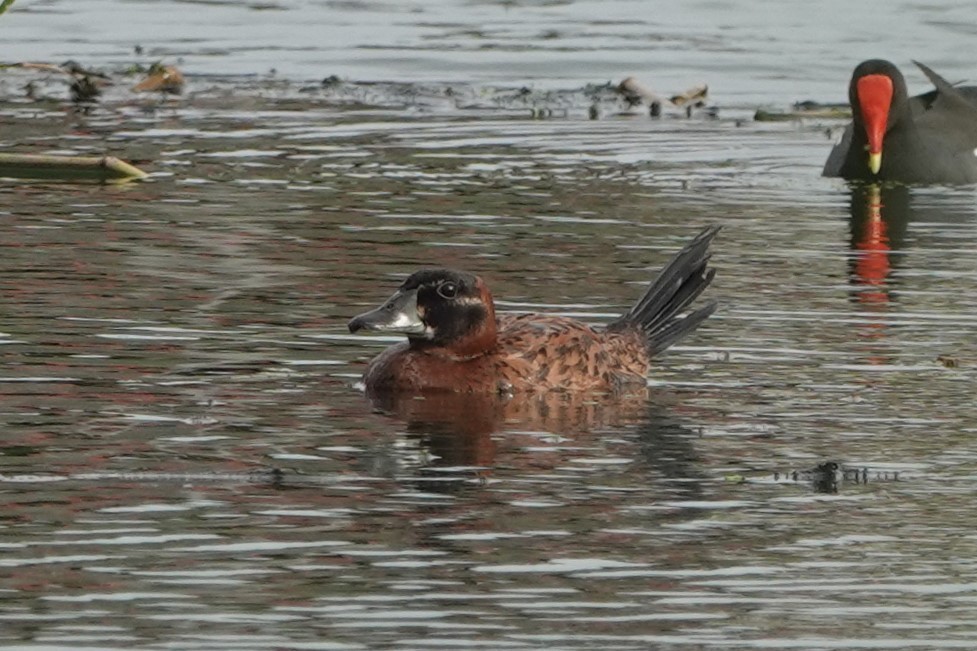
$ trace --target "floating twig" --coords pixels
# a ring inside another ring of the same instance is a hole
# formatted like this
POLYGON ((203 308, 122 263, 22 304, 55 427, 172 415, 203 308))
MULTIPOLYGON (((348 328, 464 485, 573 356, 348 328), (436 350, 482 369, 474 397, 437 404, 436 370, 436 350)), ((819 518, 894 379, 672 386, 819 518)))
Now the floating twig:
POLYGON ((113 156, 89 157, 20 154, 10 154, 0 153, 0 176, 20 178, 31 178, 69 180, 90 180, 119 182, 146 178, 149 174, 132 165, 113 156))

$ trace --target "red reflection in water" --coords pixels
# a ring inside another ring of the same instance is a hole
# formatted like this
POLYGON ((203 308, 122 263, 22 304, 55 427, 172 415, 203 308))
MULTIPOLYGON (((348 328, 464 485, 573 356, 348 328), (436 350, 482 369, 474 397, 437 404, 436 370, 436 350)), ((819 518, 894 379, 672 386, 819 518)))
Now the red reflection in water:
POLYGON ((855 265, 855 275, 859 283, 866 288, 858 294, 860 302, 869 305, 886 305, 890 299, 887 287, 887 279, 891 270, 889 254, 891 250, 885 222, 882 211, 883 207, 879 187, 874 185, 869 188, 868 213, 861 236, 855 244, 860 253, 855 265))

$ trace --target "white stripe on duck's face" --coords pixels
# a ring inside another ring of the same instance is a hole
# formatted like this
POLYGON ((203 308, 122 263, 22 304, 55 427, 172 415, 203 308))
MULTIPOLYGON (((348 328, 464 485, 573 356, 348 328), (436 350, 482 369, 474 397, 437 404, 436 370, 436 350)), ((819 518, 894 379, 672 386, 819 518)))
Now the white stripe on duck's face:
POLYGON ((416 329, 419 319, 417 314, 413 315, 410 315, 404 312, 400 312, 395 315, 393 319, 386 324, 386 329, 388 329, 395 332, 412 330, 416 329))

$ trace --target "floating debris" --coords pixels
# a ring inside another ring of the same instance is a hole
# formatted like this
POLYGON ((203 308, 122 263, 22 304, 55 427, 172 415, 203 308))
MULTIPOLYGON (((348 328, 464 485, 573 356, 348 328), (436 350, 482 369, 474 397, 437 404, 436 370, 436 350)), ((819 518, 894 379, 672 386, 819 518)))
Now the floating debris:
MULTIPOLYGON (((592 119, 621 116, 632 118, 636 115, 635 106, 645 115, 656 117, 688 115, 687 108, 701 103, 693 99, 706 89, 701 85, 674 97, 684 106, 676 108, 667 95, 659 95, 632 76, 621 83, 607 81, 570 88, 540 89, 529 86, 485 86, 455 83, 359 81, 332 74, 308 84, 291 85, 288 81, 275 81, 275 89, 281 90, 282 102, 306 102, 309 95, 317 96, 330 105, 339 105, 348 110, 407 110, 441 114, 454 111, 480 112, 541 120, 588 116, 592 119)), ((108 76, 77 64, 31 63, 0 65, 0 71, 17 67, 39 74, 26 75, 19 84, 33 101, 55 100, 49 88, 64 83, 73 84, 72 99, 82 105, 97 100, 104 103, 110 94, 113 102, 127 103, 130 99, 129 89, 134 92, 176 93, 186 88, 186 81, 178 68, 157 63, 150 67, 138 63, 114 69, 111 77, 117 82, 115 91, 101 90, 111 83, 108 76), (126 79, 133 79, 133 83, 121 83, 126 79)), ((696 109, 694 117, 716 117, 716 106, 706 106, 704 110, 696 109)), ((211 89, 203 89, 194 100, 212 101, 211 89)), ((240 92, 245 96, 253 90, 253 80, 240 92)), ((235 79, 230 85, 245 83, 235 79)))
POLYGON ((670 100, 673 104, 680 107, 689 104, 699 107, 704 106, 708 97, 708 85, 704 84, 700 84, 685 91, 684 93, 672 96, 670 100))
MULTIPOLYGON (((34 483, 60 481, 83 481, 106 482, 120 481, 131 482, 195 484, 208 483, 231 484, 264 484, 281 488, 287 476, 283 469, 274 467, 256 469, 250 472, 156 472, 150 471, 116 472, 60 473, 8 474, 0 473, 0 483, 34 483)), ((327 476, 318 479, 320 484, 336 483, 335 479, 327 476)))
POLYGON ((691 117, 694 109, 706 107, 708 95, 708 85, 704 84, 700 84, 691 88, 680 94, 672 96, 670 100, 672 104, 678 107, 685 107, 686 113, 686 117, 691 117))
POLYGON ((850 119, 851 115, 850 107, 846 104, 825 104, 808 100, 795 103, 788 111, 757 109, 754 115, 754 121, 765 122, 786 121, 806 119, 850 119))
POLYGON ((179 69, 174 66, 166 65, 158 62, 151 65, 148 71, 148 76, 131 89, 135 92, 158 92, 166 94, 181 94, 184 88, 185 80, 179 69))
POLYGON ((866 467, 850 467, 835 461, 826 461, 810 469, 784 472, 774 472, 774 481, 809 482, 814 490, 821 493, 837 493, 839 485, 843 483, 860 484, 866 484, 870 481, 899 481, 899 473, 894 471, 871 471, 866 467))
POLYGON ((84 67, 74 60, 67 60, 57 67, 61 71, 72 76, 96 78, 107 81, 111 78, 106 74, 100 71, 84 67))
POLYGON ((941 363, 945 368, 959 368, 959 362, 957 358, 946 355, 941 355, 937 357, 937 361, 941 363))
POLYGON ((146 178, 149 174, 128 163, 112 156, 94 157, 83 157, 21 154, 0 154, 0 176, 19 178, 27 178, 69 180, 91 180, 107 182, 122 182, 146 178))
POLYGON ((628 76, 616 88, 617 92, 623 97, 629 108, 639 105, 645 102, 649 104, 649 116, 654 117, 661 117, 664 103, 667 102, 678 108, 684 108, 686 117, 691 118, 695 109, 706 108, 706 116, 711 117, 718 117, 718 106, 707 107, 708 95, 708 85, 700 84, 692 87, 682 93, 664 99, 648 87, 632 76, 628 76))
POLYGON ((324 88, 332 88, 337 87, 343 84, 343 80, 338 76, 334 74, 326 77, 321 81, 321 86, 324 88))
POLYGON ((663 99, 648 87, 630 75, 619 83, 616 90, 622 95, 629 108, 648 102, 649 108, 649 114, 653 117, 658 117, 661 115, 663 99))
POLYGON ((77 104, 94 102, 101 94, 101 87, 91 78, 86 76, 76 77, 69 87, 72 102, 77 104))
MULTIPOLYGON (((89 104, 95 102, 102 93, 103 88, 111 85, 110 77, 103 72, 85 68, 73 60, 69 60, 59 65, 41 62, 23 62, 11 64, 3 67, 19 68, 29 70, 37 70, 59 74, 70 78, 69 87, 70 96, 73 103, 78 104, 89 104)), ((26 96, 31 99, 36 99, 36 89, 34 85, 29 83, 25 88, 26 96)))

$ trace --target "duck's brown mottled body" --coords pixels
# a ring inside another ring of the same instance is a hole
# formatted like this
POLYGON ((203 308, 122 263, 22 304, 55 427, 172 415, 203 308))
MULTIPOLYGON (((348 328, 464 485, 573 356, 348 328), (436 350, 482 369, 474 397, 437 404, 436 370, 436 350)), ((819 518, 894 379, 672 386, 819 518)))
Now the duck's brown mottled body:
POLYGON ((354 318, 348 326, 353 333, 361 329, 408 334, 408 341, 388 348, 371 362, 363 378, 368 391, 447 391, 473 393, 531 392, 556 390, 609 392, 645 381, 653 357, 689 333, 715 310, 714 302, 684 315, 684 311, 712 280, 715 271, 708 268, 708 247, 719 228, 706 229, 675 256, 629 312, 601 329, 569 318, 542 314, 495 315, 492 295, 481 278, 458 271, 437 268, 414 273, 383 306, 354 318))
POLYGON ((534 314, 504 315, 497 318, 497 341, 495 346, 477 357, 461 359, 442 349, 420 350, 405 342, 390 347, 371 362, 364 376, 364 383, 369 387, 388 387, 395 390, 437 390, 475 392, 493 389, 500 392, 562 389, 573 391, 585 390, 609 391, 630 383, 644 383, 651 363, 641 334, 636 329, 622 334, 599 331, 571 318, 534 314))

